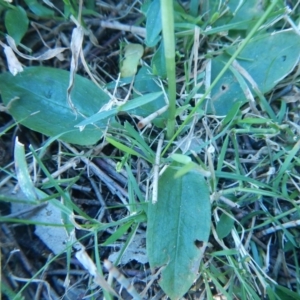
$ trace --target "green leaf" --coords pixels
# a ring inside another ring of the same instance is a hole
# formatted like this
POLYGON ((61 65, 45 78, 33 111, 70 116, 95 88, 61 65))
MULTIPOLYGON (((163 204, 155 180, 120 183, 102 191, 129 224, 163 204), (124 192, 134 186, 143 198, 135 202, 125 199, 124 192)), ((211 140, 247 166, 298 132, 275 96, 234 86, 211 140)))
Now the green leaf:
MULTIPOLYGON (((259 0, 249 0, 245 1, 235 0, 230 0, 226 6, 227 10, 226 14, 219 18, 215 25, 219 26, 226 24, 235 24, 244 21, 254 21, 258 19, 264 12, 264 7, 263 3, 259 0)), ((247 28, 247 22, 243 25, 236 26, 235 30, 249 30, 249 25, 247 28)), ((217 7, 218 8, 219 4, 217 7)))
POLYGON ((149 47, 154 47, 158 42, 160 38, 160 33, 162 29, 161 15, 160 0, 153 0, 153 1, 150 5, 147 11, 146 18, 147 16, 146 25, 146 45, 149 47))
POLYGON ((146 159, 150 161, 154 161, 155 154, 151 148, 144 139, 143 135, 141 135, 129 124, 131 123, 125 122, 124 127, 128 136, 133 138, 132 144, 133 143, 138 146, 141 151, 143 152, 146 159))
POLYGON ((159 283, 162 288, 171 299, 178 299, 186 293, 196 278, 203 253, 203 247, 201 250, 201 244, 208 241, 210 232, 211 216, 210 200, 208 188, 204 178, 201 174, 195 171, 191 171, 180 178, 175 179, 174 176, 177 172, 177 168, 170 166, 159 179, 158 190, 158 200, 156 204, 149 203, 148 212, 147 239, 147 249, 150 265, 152 269, 164 266, 159 283))
MULTIPOLYGON (((230 1, 230 6, 229 4, 230 11, 234 12, 233 13, 233 17, 230 21, 230 23, 235 23, 243 21, 253 21, 259 19, 264 12, 263 6, 261 0, 250 0, 244 1, 243 1, 242 5, 240 0, 236 0, 234 1, 230 1)), ((237 29, 241 30, 244 29, 249 29, 249 27, 242 27, 237 29)))
POLYGON ((147 104, 154 101, 162 95, 162 92, 153 92, 133 99, 120 106, 119 105, 118 111, 129 111, 139 107, 147 104))
POLYGON ((177 153, 173 153, 170 158, 179 163, 183 164, 187 164, 191 162, 191 157, 187 155, 177 153))
POLYGON ((229 234, 233 227, 234 223, 234 219, 226 214, 224 213, 223 213, 220 218, 219 222, 217 224, 216 230, 219 238, 222 239, 226 237, 229 234))
POLYGON ((22 300, 26 299, 24 297, 24 296, 19 295, 15 292, 13 290, 6 282, 1 282, 1 293, 2 295, 7 297, 7 299, 22 300))
POLYGON ((25 0, 25 2, 31 11, 36 15, 41 17, 45 17, 54 16, 54 11, 48 8, 37 2, 37 0, 25 0))
POLYGON ((0 0, 0 13, 1 13, 6 9, 13 9, 14 7, 14 5, 13 5, 8 2, 4 0, 0 0))
POLYGON ((144 105, 150 102, 154 101, 162 95, 162 92, 155 92, 157 93, 152 93, 139 97, 136 98, 126 102, 125 104, 121 105, 117 108, 114 108, 108 111, 102 111, 93 115, 92 116, 77 124, 76 123, 76 127, 82 127, 90 124, 94 124, 99 121, 109 117, 116 114, 118 112, 126 112, 132 110, 136 108, 144 105))
MULTIPOLYGON (((299 300, 300 298, 299 294, 285 287, 280 285, 276 285, 275 288, 275 292, 278 297, 277 299, 286 300, 290 300, 294 299, 295 300, 299 300)), ((270 291, 270 288, 269 289, 270 291)))
MULTIPOLYGON (((261 93, 267 93, 281 80, 291 72, 299 60, 300 46, 300 38, 295 32, 289 31, 284 31, 273 34, 266 34, 253 38, 240 54, 238 61, 241 67, 245 69, 256 83, 261 93)), ((212 97, 208 104, 210 112, 220 115, 226 115, 230 110, 233 105, 237 102, 245 103, 247 100, 241 87, 233 73, 229 69, 212 90, 212 97)), ((225 53, 212 60, 212 81, 216 78, 226 63, 231 57, 225 53)), ((233 53, 237 48, 232 48, 229 53, 233 53)), ((250 83, 248 83, 249 88, 254 91, 250 83)))
MULTIPOLYGON (((136 76, 136 79, 134 85, 135 90, 142 94, 153 92, 158 92, 162 90, 154 80, 154 76, 151 74, 151 70, 146 67, 142 67, 136 76)), ((147 104, 143 106, 139 106, 131 113, 145 118, 163 107, 167 104, 164 99, 165 96, 162 94, 156 100, 147 104)), ((164 113, 156 117, 152 122, 154 125, 160 128, 165 128, 168 116, 168 112, 164 112, 164 113)))
POLYGON ((31 129, 52 137, 56 136, 65 141, 71 143, 83 145, 88 145, 95 144, 102 136, 102 131, 106 126, 107 121, 103 120, 94 124, 96 126, 88 125, 81 131, 75 127, 76 124, 99 111, 102 106, 109 101, 109 96, 87 79, 77 75, 75 77, 75 85, 71 94, 73 103, 77 111, 76 115, 67 103, 67 90, 69 83, 69 72, 57 69, 44 67, 32 67, 27 69, 15 77, 9 73, 0 74, 0 89, 3 102, 8 108, 10 113, 18 122, 31 129))
POLYGON ((102 246, 106 246, 111 245, 115 242, 120 238, 125 235, 128 230, 132 225, 134 222, 134 220, 130 220, 130 221, 120 226, 111 236, 107 238, 105 242, 100 245, 102 246))
POLYGON ((191 0, 189 5, 189 9, 191 16, 196 17, 197 17, 198 13, 199 1, 197 0, 191 0))
POLYGON ((151 63, 152 68, 153 70, 153 74, 156 75, 160 76, 161 78, 165 78, 167 77, 166 64, 164 50, 164 45, 162 40, 159 47, 153 56, 151 63))
POLYGON ((138 157, 141 157, 142 155, 136 151, 129 147, 119 142, 113 138, 111 138, 107 136, 106 139, 108 142, 118 149, 119 149, 127 154, 134 155, 138 157))
POLYGON ((9 35, 14 39, 17 45, 18 45, 28 29, 29 19, 28 21, 27 15, 25 11, 22 7, 18 6, 17 6, 13 9, 11 9, 6 12, 5 17, 5 26, 9 35))

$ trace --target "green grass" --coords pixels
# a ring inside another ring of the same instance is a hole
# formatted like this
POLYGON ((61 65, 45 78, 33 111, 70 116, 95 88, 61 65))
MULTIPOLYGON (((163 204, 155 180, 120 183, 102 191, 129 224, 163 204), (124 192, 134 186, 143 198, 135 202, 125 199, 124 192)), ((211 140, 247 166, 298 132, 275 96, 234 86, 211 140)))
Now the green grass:
MULTIPOLYGON (((214 299, 217 294, 229 299, 299 299, 299 260, 298 256, 300 215, 299 206, 300 150, 299 127, 299 73, 296 66, 299 60, 299 1, 291 1, 292 10, 288 13, 282 1, 269 1, 259 6, 257 1, 231 1, 228 7, 225 1, 204 1, 201 7, 193 0, 182 3, 156 0, 121 4, 117 6, 89 1, 82 7, 75 1, 65 2, 62 15, 52 8, 33 2, 32 7, 18 7, 0 1, 0 12, 7 15, 0 29, 2 34, 9 32, 19 42, 18 49, 25 53, 28 46, 33 49, 33 57, 48 50, 38 42, 41 36, 51 48, 71 40, 70 33, 75 26, 68 16, 72 14, 85 31, 83 47, 87 66, 79 65, 77 73, 84 76, 88 71, 101 88, 100 106, 89 110, 89 92, 71 94, 74 103, 79 103, 76 128, 92 130, 94 145, 88 143, 83 131, 77 138, 82 142, 68 143, 62 134, 67 126, 61 122, 59 135, 45 136, 45 128, 51 126, 51 106, 45 110, 40 122, 27 129, 22 127, 39 107, 25 118, 17 118, 18 105, 24 105, 22 111, 31 111, 22 100, 25 92, 38 97, 31 88, 26 89, 31 83, 28 78, 20 98, 16 78, 26 78, 26 71, 10 78, 5 74, 6 86, 0 86, 3 103, 8 105, 0 114, 0 197, 2 241, 2 270, 1 291, 10 299, 26 299, 36 293, 36 298, 50 298, 50 294, 78 293, 95 294, 95 299, 113 299, 113 290, 118 294, 123 285, 122 298, 129 294, 136 298, 152 299, 158 292, 166 293, 172 298, 214 299), (174 253, 166 253, 170 260, 159 261, 164 255, 163 240, 169 238, 173 219, 176 226, 175 240, 178 262, 170 261, 174 253), (31 27, 19 30, 8 19, 17 13, 24 24, 36 19, 40 25, 39 34, 31 27), (144 54, 138 63, 127 48, 126 59, 122 50, 127 43, 144 45, 144 54), (118 77, 124 59, 131 72, 137 70, 137 75, 126 78, 118 77), (32 267, 29 271, 17 259, 13 249, 20 249, 32 267), (192 280, 188 290, 180 290, 176 283, 186 271, 186 281, 192 280), (99 29, 98 21, 108 15, 113 29, 99 29), (139 35, 134 31, 115 37, 128 24, 140 27, 139 35), (153 114, 152 126, 141 127, 139 122, 153 114), (104 260, 115 256, 114 267, 105 269, 104 260), (62 24, 63 39, 53 30, 62 24), (179 248, 183 239, 186 243, 183 258, 179 248), (178 272, 170 275, 169 267, 174 265, 178 272), (98 38, 99 47, 92 43, 93 35, 98 38), (41 244, 48 242, 48 249, 42 252, 41 244), (52 285, 52 278, 66 284, 52 285), (179 231, 182 223, 187 224, 187 230, 179 231), (168 112, 158 111, 168 103, 168 112), (167 276, 174 276, 167 284, 163 281, 167 276), (56 237, 45 235, 55 229, 56 237), (77 271, 87 269, 85 278, 77 271), (184 183, 178 195, 176 186, 184 183), (34 235, 34 230, 41 230, 39 237, 34 235), (54 243, 60 245, 59 250, 53 250, 54 243), (36 239, 43 242, 32 247, 36 239), (22 235, 32 242, 27 245, 22 235), (129 281, 117 272, 124 272, 129 281), (181 201, 178 208, 174 197, 181 201), (152 281, 150 270, 156 275, 152 281), (277 41, 275 32, 281 35, 277 41), (39 278, 40 286, 34 283, 39 278), (49 206, 38 206, 46 202, 49 206), (28 210, 35 212, 28 216, 28 210), (13 285, 10 278, 18 283, 13 285)), ((42 61, 41 65, 70 70, 70 52, 63 52, 64 63, 54 55, 50 61, 42 61)), ((61 106, 68 110, 67 93, 63 93, 61 106)), ((32 64, 28 57, 21 60, 25 68, 32 64)), ((51 97, 51 91, 45 86, 44 100, 51 97)), ((74 88, 85 91, 84 82, 79 88, 76 80, 74 88)))

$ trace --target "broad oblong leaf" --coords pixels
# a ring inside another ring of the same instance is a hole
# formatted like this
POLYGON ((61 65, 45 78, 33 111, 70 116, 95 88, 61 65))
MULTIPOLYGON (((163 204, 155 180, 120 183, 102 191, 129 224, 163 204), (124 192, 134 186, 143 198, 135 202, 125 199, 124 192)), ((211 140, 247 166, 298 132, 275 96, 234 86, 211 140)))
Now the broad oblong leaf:
POLYGON ((48 8, 41 4, 36 0, 25 0, 26 3, 30 10, 36 15, 41 17, 45 17, 54 16, 54 11, 48 8))
POLYGON ((85 145, 90 145, 95 143, 102 138, 102 132, 108 122, 104 119, 92 125, 87 125, 82 132, 74 126, 86 118, 98 112, 101 107, 109 101, 109 96, 103 91, 87 79, 77 75, 75 77, 75 85, 71 95, 76 112, 75 114, 67 102, 67 90, 69 82, 69 72, 53 68, 41 67, 31 67, 26 69, 16 76, 6 73, 0 75, 0 91, 3 102, 7 107, 10 113, 16 121, 31 129, 52 137, 59 135, 60 139, 70 143, 85 145))
MULTIPOLYGON (((273 34, 267 34, 258 36, 252 39, 240 54, 237 60, 239 65, 248 72, 259 88, 260 92, 265 93, 269 92, 281 80, 290 73, 298 62, 300 50, 300 36, 296 33, 292 31, 283 31, 273 34)), ((230 110, 233 105, 237 102, 245 103, 247 99, 239 83, 233 73, 228 69, 223 76, 212 90, 211 99, 208 106, 209 111, 218 115, 226 115, 230 110)), ((212 70, 211 75, 213 80, 216 78, 231 56, 225 53, 212 60, 212 70)), ((233 54, 236 48, 234 48, 227 52, 233 54)), ((251 85, 248 81, 249 88, 253 90, 251 85)))
POLYGON ((193 170, 178 179, 173 177, 179 169, 171 166, 170 165, 159 179, 158 192, 158 200, 156 204, 149 203, 148 213, 147 236, 147 251, 151 268, 153 269, 164 266, 159 283, 162 288, 171 299, 178 299, 184 295, 190 288, 197 276, 199 267, 203 253, 202 242, 207 242, 210 234, 211 214, 210 200, 208 188, 204 177, 198 172, 193 170))
POLYGON ((5 26, 9 35, 15 40, 16 44, 19 44, 21 40, 27 31, 29 22, 26 12, 22 7, 18 6, 17 6, 13 9, 11 9, 6 12, 5 17, 5 26))

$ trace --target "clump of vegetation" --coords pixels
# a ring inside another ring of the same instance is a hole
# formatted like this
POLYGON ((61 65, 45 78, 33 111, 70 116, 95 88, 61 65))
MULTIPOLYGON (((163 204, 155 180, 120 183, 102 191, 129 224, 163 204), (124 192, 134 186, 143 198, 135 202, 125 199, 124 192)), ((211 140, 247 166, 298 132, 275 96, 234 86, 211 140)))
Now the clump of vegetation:
POLYGON ((299 173, 299 73, 300 33, 297 25, 299 21, 299 1, 290 1, 289 6, 283 1, 158 1, 65 1, 50 2, 26 1, 20 5, 0 0, 2 47, 0 83, 1 100, 0 181, 2 273, 1 291, 9 299, 76 297, 152 299, 170 298, 205 299, 299 299, 298 277, 299 173))

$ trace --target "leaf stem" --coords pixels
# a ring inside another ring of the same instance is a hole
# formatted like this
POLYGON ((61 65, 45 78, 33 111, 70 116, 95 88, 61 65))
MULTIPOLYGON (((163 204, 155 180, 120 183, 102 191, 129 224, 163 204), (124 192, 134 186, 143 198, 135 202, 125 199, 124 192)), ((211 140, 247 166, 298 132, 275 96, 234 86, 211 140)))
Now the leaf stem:
POLYGON ((161 6, 162 29, 166 66, 168 82, 169 109, 169 113, 167 127, 167 138, 171 139, 173 135, 175 126, 176 100, 176 80, 175 57, 175 44, 174 23, 174 19, 173 0, 160 0, 161 6))

